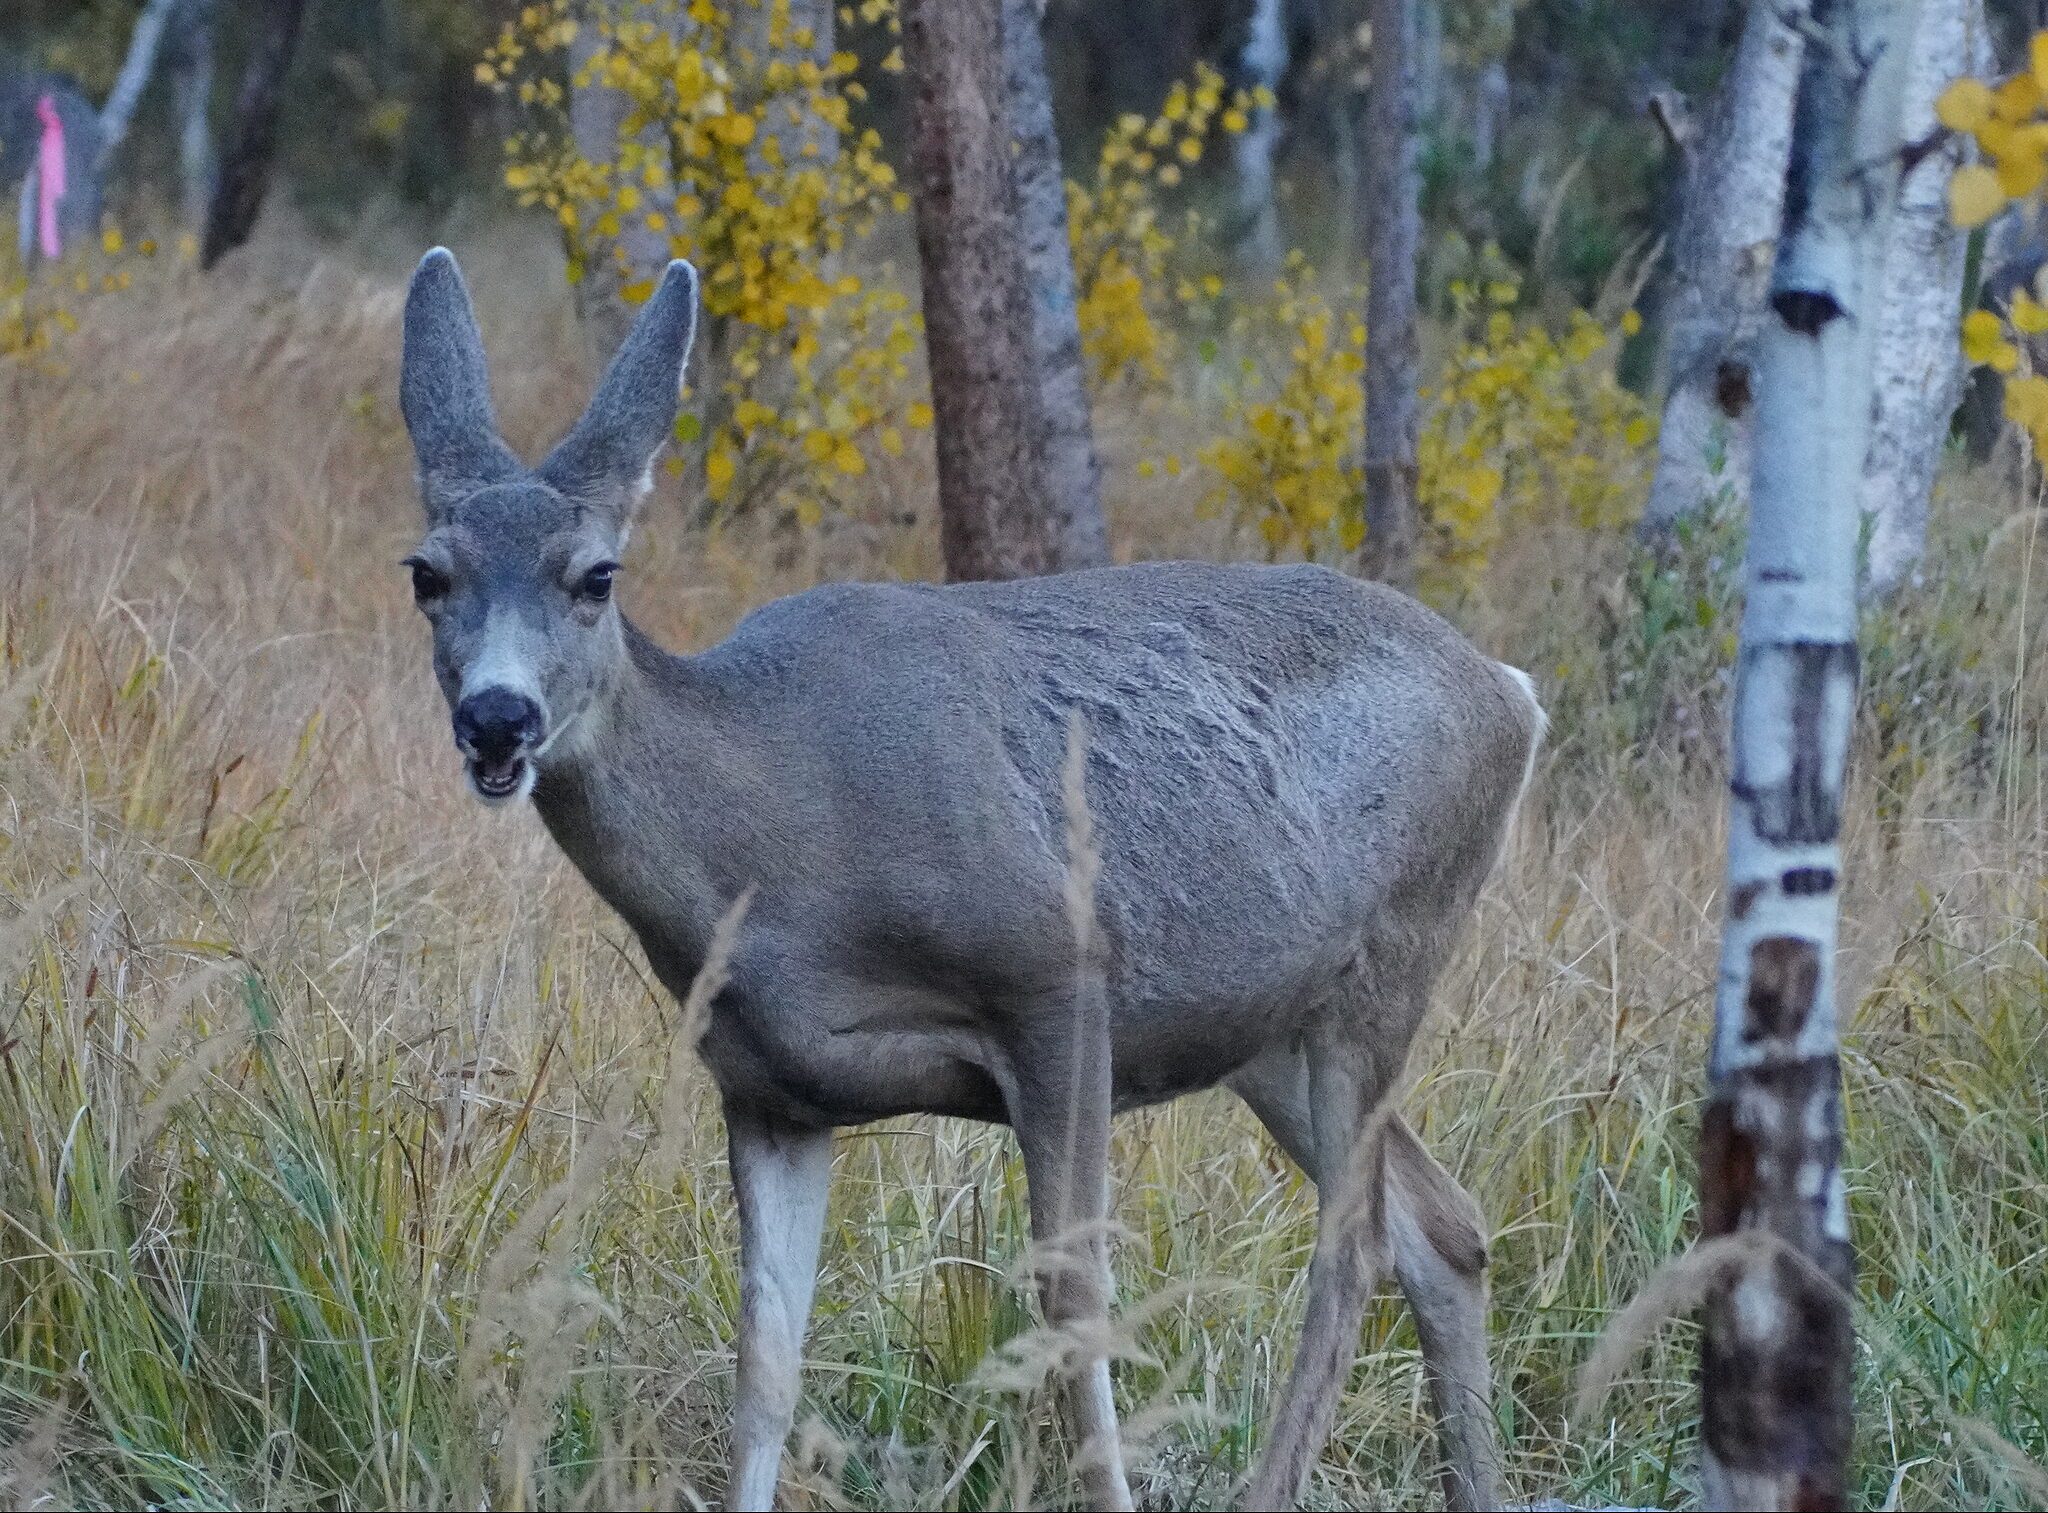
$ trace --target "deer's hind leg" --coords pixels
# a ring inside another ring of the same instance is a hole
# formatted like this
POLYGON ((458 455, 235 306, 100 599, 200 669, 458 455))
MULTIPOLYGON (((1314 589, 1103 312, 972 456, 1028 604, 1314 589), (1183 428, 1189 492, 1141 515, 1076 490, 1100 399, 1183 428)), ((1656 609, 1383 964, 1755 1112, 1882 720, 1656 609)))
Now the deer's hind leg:
POLYGON ((1383 1130, 1388 1234, 1398 1281, 1415 1317, 1425 1369, 1436 1407, 1444 1462, 1442 1474, 1446 1503, 1452 1509, 1497 1509, 1503 1506, 1504 1488, 1501 1445, 1492 1406, 1487 1334, 1486 1233, 1478 1205, 1447 1170, 1433 1158, 1405 1122, 1397 1116, 1387 1118, 1383 1130))
MULTIPOLYGON (((1366 1128, 1379 1147, 1366 1176, 1374 1187, 1367 1256, 1375 1263, 1387 1256, 1414 1314, 1440 1427, 1446 1500, 1452 1508, 1498 1508, 1502 1497, 1500 1449, 1491 1410, 1484 1279, 1485 1237, 1477 1207, 1459 1185, 1427 1152, 1399 1116, 1388 1110, 1366 1128)), ((1294 1049, 1261 1056, 1228 1082, 1321 1191, 1326 1165, 1317 1135, 1314 1086, 1308 1056, 1294 1049)), ((1298 1495, 1302 1479, 1321 1451, 1342 1379, 1355 1351, 1363 1297, 1342 1340, 1321 1340, 1322 1352, 1341 1356, 1327 1382, 1328 1408, 1309 1442, 1283 1440, 1277 1428, 1246 1506, 1275 1506, 1298 1495), (1282 1466, 1283 1451, 1299 1465, 1282 1466)), ((1281 1413, 1307 1411, 1296 1395, 1310 1390, 1298 1366, 1281 1413)), ((1369 1295, 1374 1268, 1361 1265, 1362 1289, 1369 1295)), ((1305 1323, 1302 1358, 1309 1356, 1310 1329, 1305 1323)), ((1312 1262, 1311 1323, 1316 1289, 1312 1262)))

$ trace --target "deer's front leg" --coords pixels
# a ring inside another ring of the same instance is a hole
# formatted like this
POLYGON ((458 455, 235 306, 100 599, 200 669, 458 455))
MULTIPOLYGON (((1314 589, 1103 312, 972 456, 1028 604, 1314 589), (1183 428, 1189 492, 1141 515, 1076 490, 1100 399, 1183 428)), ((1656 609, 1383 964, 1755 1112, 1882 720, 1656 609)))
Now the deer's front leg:
POLYGON ((761 1118, 727 1105, 731 1168, 741 1225, 742 1310, 737 1348, 737 1379, 726 1506, 737 1511, 772 1508, 782 1455, 797 1400, 803 1340, 812 1300, 830 1176, 833 1133, 761 1118))
POLYGON ((1123 1462, 1107 1354, 1111 1287, 1108 1263, 1109 1155, 1111 1092, 1108 1036, 1047 1040, 1020 1066, 1008 1101, 1026 1167, 1035 1262, 1048 1326, 1063 1335, 1064 1395, 1078 1451, 1079 1469, 1088 1508, 1121 1510, 1133 1507, 1123 1462))

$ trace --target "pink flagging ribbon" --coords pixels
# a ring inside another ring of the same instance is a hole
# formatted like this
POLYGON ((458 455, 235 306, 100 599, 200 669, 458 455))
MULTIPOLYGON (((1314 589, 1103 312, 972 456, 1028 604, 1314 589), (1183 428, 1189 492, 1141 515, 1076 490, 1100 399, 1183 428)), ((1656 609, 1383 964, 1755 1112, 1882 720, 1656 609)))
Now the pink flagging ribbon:
POLYGON ((45 93, 38 100, 36 109, 42 127, 38 166, 38 194, 37 221, 40 250, 45 257, 54 260, 62 256, 62 244, 58 214, 58 206, 66 194, 66 158, 64 128, 52 95, 45 93))

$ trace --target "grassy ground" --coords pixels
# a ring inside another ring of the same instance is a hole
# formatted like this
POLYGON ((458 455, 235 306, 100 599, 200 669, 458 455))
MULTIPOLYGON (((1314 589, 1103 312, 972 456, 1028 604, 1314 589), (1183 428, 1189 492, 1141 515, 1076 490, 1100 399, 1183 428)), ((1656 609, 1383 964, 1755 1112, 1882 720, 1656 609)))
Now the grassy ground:
MULTIPOLYGON (((0 372, 0 1403, 0 1501, 21 1505, 587 1506, 716 1499, 737 1287, 719 1121, 625 930, 590 899, 528 814, 486 814, 464 794, 398 559, 416 519, 393 397, 399 277, 280 248, 231 292, 172 272, 96 307, 50 363, 0 372)), ((1592 1418, 1566 1422, 1577 1369, 1614 1315, 1692 1232, 1692 1145, 1718 914, 1722 639, 1731 628, 1732 542, 1709 530, 1670 576, 1643 573, 1621 541, 1560 533, 1514 540, 1459 618, 1493 652, 1534 670, 1557 717, 1556 741, 1414 1062, 1406 1109, 1497 1225, 1494 1313, 1502 1417, 1518 1496, 1673 1506, 1694 1494, 1689 1326, 1663 1329, 1592 1418)), ((1862 1263, 1859 1495, 1872 1506, 2038 1506, 2048 1437, 2048 817, 2042 746, 2048 601, 2030 517, 2003 467, 1945 480, 1930 585, 1870 626, 1845 940, 1852 1207, 1862 1263)), ((1024 1192, 1005 1132, 910 1120, 843 1140, 794 1461, 807 1505, 975 1507, 1072 1500, 1016 1286, 1024 1192)), ((1143 1497, 1156 1507, 1224 1506, 1286 1363, 1313 1226, 1310 1195, 1243 1110, 1216 1094, 1122 1120, 1115 1153, 1121 1302, 1136 1357, 1119 1372, 1143 1497)), ((636 543, 627 607, 671 646, 707 645, 752 604, 828 576, 932 573, 932 529, 880 513, 803 536, 686 533, 666 493, 636 543)), ((1430 1505, 1434 1450, 1411 1327, 1391 1297, 1373 1309, 1313 1504, 1430 1505)), ((512 248, 473 259, 513 438, 530 445, 567 421, 585 383, 580 348, 551 272, 512 248)), ((1123 556, 1247 554, 1251 543, 1186 508, 1186 484, 1134 479, 1139 420, 1110 407, 1114 529, 1123 556)), ((925 497, 919 460, 877 485, 925 497)))

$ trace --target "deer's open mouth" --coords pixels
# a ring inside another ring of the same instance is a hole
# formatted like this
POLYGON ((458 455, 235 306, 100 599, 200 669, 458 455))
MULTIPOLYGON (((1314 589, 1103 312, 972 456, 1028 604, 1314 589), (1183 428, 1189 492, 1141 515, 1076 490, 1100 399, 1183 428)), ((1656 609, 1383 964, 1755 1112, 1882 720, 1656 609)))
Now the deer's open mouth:
POLYGON ((473 758, 468 762, 468 772, 472 785, 479 796, 489 801, 500 801, 519 795, 528 785, 531 765, 523 754, 515 754, 496 761, 473 758))

